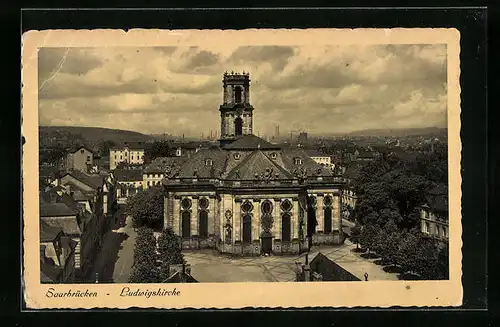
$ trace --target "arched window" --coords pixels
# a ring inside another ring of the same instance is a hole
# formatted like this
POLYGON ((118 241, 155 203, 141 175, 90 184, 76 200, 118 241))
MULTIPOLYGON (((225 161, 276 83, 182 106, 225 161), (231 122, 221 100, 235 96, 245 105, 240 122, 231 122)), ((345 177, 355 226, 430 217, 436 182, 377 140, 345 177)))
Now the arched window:
POLYGON ((236 87, 234 93, 235 91, 235 103, 241 103, 242 101, 242 91, 241 87, 236 87))
POLYGON ((332 211, 331 207, 325 207, 324 210, 324 233, 331 233, 332 229, 332 211))
POLYGON ((252 234, 251 227, 251 215, 248 213, 243 216, 243 240, 242 238, 243 243, 250 243, 251 241, 252 234))
POLYGON ((203 210, 199 212, 199 237, 202 238, 207 238, 208 236, 208 215, 207 211, 203 210))
POLYGON ((238 116, 235 120, 234 125, 235 123, 235 135, 237 136, 241 136, 243 133, 242 128, 243 130, 243 120, 239 117, 238 116))
POLYGON ((191 215, 189 212, 185 211, 183 211, 181 216, 182 224, 182 236, 183 238, 187 238, 191 236, 191 233, 190 228, 191 224, 190 219, 191 221, 191 215))
POLYGON ((281 237, 283 242, 289 242, 291 237, 291 218, 289 213, 286 213, 282 215, 282 235, 281 237))

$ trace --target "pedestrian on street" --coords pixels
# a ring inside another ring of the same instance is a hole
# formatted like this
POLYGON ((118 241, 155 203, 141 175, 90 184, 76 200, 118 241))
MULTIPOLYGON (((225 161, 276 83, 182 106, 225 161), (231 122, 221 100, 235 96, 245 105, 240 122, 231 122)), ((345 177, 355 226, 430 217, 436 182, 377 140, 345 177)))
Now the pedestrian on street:
POLYGON ((364 274, 365 281, 368 281, 368 274, 366 271, 364 274))

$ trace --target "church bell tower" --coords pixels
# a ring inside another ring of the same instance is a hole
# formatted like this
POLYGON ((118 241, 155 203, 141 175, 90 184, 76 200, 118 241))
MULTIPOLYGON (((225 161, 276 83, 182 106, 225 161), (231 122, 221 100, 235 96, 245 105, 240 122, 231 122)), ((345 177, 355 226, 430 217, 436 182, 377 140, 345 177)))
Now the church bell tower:
POLYGON ((221 121, 221 137, 220 142, 222 146, 231 142, 244 135, 252 135, 253 113, 254 108, 250 103, 250 80, 249 73, 229 73, 225 72, 223 76, 223 103, 220 107, 221 121))

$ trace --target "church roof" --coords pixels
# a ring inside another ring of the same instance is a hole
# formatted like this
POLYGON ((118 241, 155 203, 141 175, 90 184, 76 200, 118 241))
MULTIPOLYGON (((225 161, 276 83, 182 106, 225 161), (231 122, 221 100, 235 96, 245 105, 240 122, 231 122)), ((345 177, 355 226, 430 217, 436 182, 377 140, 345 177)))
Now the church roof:
POLYGON ((157 157, 144 169, 144 173, 148 174, 149 173, 165 173, 166 169, 172 171, 177 169, 178 170, 187 159, 186 157, 157 157))
POLYGON ((225 149, 238 150, 250 150, 259 149, 264 150, 279 149, 280 147, 272 144, 261 138, 254 135, 244 135, 233 142, 229 144, 224 147, 225 149))
POLYGON ((333 176, 332 170, 327 169, 316 162, 303 150, 299 148, 294 149, 283 149, 281 158, 283 165, 288 171, 293 172, 299 169, 305 170, 308 176, 333 176), (300 159, 300 164, 296 164, 296 159, 300 159))
POLYGON ((256 150, 249 155, 227 174, 227 179, 232 180, 253 180, 269 174, 272 179, 293 179, 293 176, 285 169, 269 158, 260 150, 256 150))
POLYGON ((177 177, 182 178, 191 178, 195 177, 204 178, 215 178, 220 177, 224 170, 227 154, 227 152, 217 148, 215 149, 202 149, 195 153, 189 160, 185 162, 177 173, 177 177))

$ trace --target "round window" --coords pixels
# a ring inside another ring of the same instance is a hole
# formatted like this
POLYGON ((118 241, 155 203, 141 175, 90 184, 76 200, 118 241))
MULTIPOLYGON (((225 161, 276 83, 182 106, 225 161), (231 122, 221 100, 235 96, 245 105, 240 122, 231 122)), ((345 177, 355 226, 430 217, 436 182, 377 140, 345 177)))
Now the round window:
POLYGON ((272 211, 272 205, 270 201, 265 201, 262 205, 262 210, 264 214, 270 214, 272 211))
POLYGON ((183 209, 189 209, 191 206, 191 200, 187 198, 186 198, 181 201, 181 205, 183 209))
POLYGON ((201 198, 199 201, 199 206, 201 209, 205 209, 207 208, 209 204, 207 199, 205 198, 201 198))

